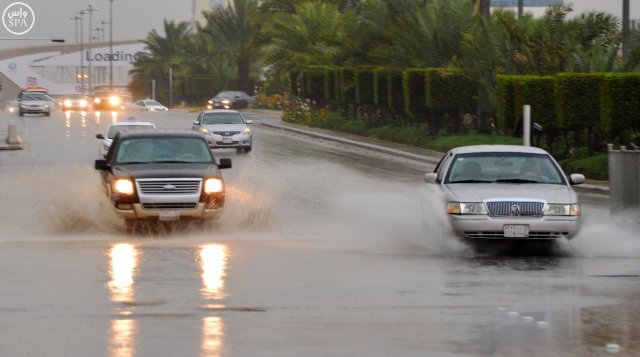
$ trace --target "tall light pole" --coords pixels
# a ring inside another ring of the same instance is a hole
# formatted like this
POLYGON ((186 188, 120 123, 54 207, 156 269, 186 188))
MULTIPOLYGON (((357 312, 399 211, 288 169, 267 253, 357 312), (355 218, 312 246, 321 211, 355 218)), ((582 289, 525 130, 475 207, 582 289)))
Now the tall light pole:
POLYGON ((623 59, 628 59, 629 45, 630 25, 630 0, 623 0, 622 8, 622 32, 623 40, 622 51, 623 59))
POLYGON ((109 45, 110 51, 109 55, 110 69, 110 75, 109 73, 110 81, 110 89, 113 89, 113 1, 115 0, 108 0, 110 3, 110 13, 109 28, 110 32, 109 39, 109 45))
POLYGON ((76 16, 69 17, 71 18, 69 19, 74 20, 75 32, 75 41, 77 44, 78 40, 78 20, 80 20, 80 17, 76 16))
POLYGON ((89 86, 88 90, 91 95, 92 89, 93 74, 92 67, 92 42, 93 36, 92 32, 93 26, 92 17, 92 13, 98 10, 91 4, 89 4, 86 10, 89 14, 89 56, 88 60, 89 64, 89 86))
POLYGON ((87 13, 86 10, 82 9, 75 14, 80 15, 80 72, 79 77, 80 75, 80 81, 81 93, 83 96, 85 91, 84 84, 84 70, 83 47, 83 16, 87 13))

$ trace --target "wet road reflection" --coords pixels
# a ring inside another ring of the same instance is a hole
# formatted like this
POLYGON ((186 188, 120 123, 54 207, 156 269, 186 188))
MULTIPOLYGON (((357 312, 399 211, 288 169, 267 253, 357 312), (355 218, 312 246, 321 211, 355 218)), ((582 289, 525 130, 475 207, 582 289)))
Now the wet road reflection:
POLYGON ((222 354, 224 339, 224 329, 223 318, 216 316, 202 318, 202 338, 201 351, 200 355, 210 357, 221 356, 222 354))
POLYGON ((111 300, 115 302, 128 302, 133 300, 135 295, 134 286, 134 278, 138 264, 139 256, 137 249, 134 245, 125 243, 120 243, 113 246, 109 252, 110 262, 110 266, 109 270, 110 280, 108 285, 111 293, 111 300))
POLYGON ((110 332, 111 338, 109 349, 109 357, 132 357, 136 355, 135 350, 135 337, 137 330, 137 324, 134 319, 115 319, 111 320, 110 332))
POLYGON ((226 246, 215 244, 200 246, 199 258, 199 262, 202 272, 202 287, 201 292, 204 299, 209 299, 219 300, 225 298, 224 286, 226 274, 227 258, 227 251, 226 246))

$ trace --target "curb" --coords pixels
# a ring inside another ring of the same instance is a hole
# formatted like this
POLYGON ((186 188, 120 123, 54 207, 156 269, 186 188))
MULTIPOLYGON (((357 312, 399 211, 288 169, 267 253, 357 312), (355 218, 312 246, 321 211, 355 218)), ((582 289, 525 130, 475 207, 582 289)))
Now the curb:
MULTIPOLYGON (((260 125, 272 128, 291 132, 312 137, 354 146, 395 156, 435 165, 440 161, 440 157, 435 157, 435 155, 444 155, 443 153, 433 152, 434 157, 409 152, 385 146, 368 143, 361 141, 349 139, 334 135, 320 133, 314 131, 296 128, 289 126, 262 122, 260 125)), ((610 192, 609 186, 585 183, 585 184, 572 186, 576 192, 584 193, 597 194, 609 196, 610 192)))
POLYGON ((291 127, 268 123, 261 123, 260 125, 273 128, 287 131, 312 137, 345 144, 388 154, 418 161, 435 165, 440 161, 440 159, 418 154, 416 154, 384 146, 372 144, 331 135, 324 134, 307 130, 299 129, 291 127))

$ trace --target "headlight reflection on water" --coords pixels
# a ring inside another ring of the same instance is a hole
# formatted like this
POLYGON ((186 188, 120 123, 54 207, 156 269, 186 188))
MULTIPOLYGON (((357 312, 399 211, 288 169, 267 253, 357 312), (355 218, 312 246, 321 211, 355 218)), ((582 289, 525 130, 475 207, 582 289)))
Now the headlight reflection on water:
POLYGON ((131 319, 115 319, 111 321, 110 331, 111 333, 111 339, 109 349, 109 357, 131 357, 135 356, 135 336, 137 328, 137 324, 135 320, 131 319))
POLYGON ((224 286, 226 274, 227 260, 227 254, 226 246, 215 244, 201 246, 199 263, 202 270, 202 287, 201 292, 204 299, 216 299, 218 300, 224 298, 224 286))
POLYGON ((139 259, 139 255, 137 249, 133 244, 121 243, 113 246, 109 252, 110 262, 110 270, 109 268, 110 281, 108 285, 111 293, 111 299, 115 302, 123 302, 132 301, 135 295, 134 284, 134 279, 139 259))

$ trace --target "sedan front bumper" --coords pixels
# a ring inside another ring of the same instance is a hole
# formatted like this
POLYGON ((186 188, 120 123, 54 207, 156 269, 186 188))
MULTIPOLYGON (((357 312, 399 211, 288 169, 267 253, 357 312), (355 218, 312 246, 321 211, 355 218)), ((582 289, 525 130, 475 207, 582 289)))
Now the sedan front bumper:
POLYGON ((511 216, 499 217, 494 217, 486 215, 449 215, 452 229, 459 237, 475 240, 490 239, 523 240, 552 240, 564 238, 571 238, 580 230, 582 221, 579 216, 543 216, 529 217, 521 216, 516 218, 511 216), (515 226, 526 226, 528 231, 528 235, 524 237, 513 237, 505 236, 505 226, 515 226))

